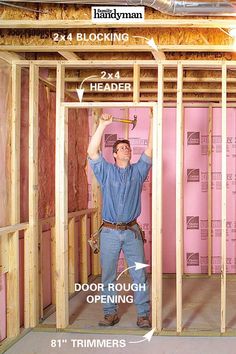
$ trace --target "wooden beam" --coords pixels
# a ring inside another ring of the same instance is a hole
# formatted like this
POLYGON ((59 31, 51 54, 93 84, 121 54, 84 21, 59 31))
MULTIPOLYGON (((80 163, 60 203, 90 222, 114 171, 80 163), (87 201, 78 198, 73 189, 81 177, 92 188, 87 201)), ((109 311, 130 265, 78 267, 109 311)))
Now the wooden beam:
POLYGON ((7 273, 9 270, 9 265, 8 267, 9 262, 9 258, 8 253, 9 255, 8 246, 8 234, 2 234, 0 238, 0 276, 3 274, 7 273))
POLYGON ((87 215, 83 215, 81 218, 81 226, 79 236, 79 265, 80 263, 79 274, 80 282, 83 284, 88 282, 88 244, 87 239, 88 241, 87 232, 87 215))
POLYGON ((80 59, 75 53, 67 51, 63 50, 65 51, 58 51, 59 54, 64 58, 68 60, 80 60, 80 59))
MULTIPOLYGON (((87 53, 92 52, 98 53, 99 52, 151 52, 151 48, 147 45, 95 45, 74 45, 66 46, 66 52, 83 52, 87 53)), ((158 45, 158 50, 161 52, 200 52, 211 52, 215 53, 219 52, 221 53, 234 52, 235 49, 233 45, 222 45, 218 44, 208 45, 195 45, 187 44, 181 45, 169 44, 164 45, 158 45)), ((0 45, 0 51, 15 52, 60 52, 65 50, 65 45, 60 45, 53 44, 51 45, 0 45)))
POLYGON ((227 218, 227 66, 225 62, 222 65, 222 180, 221 203, 221 214, 222 224, 221 228, 222 232, 221 237, 221 333, 225 333, 226 321, 226 260, 226 232, 227 228, 226 224, 227 218))
POLYGON ((208 275, 211 276, 212 272, 212 142, 213 122, 213 109, 212 105, 209 105, 208 122, 208 275))
MULTIPOLYGON (((93 232, 99 228, 101 224, 102 220, 102 199, 100 187, 98 182, 94 174, 92 174, 91 187, 91 195, 92 203, 93 207, 97 209, 97 211, 92 218, 92 228, 93 232)), ((102 108, 101 107, 99 108, 92 108, 92 135, 94 134, 96 130, 99 123, 99 118, 102 112, 102 108)), ((93 255, 92 258, 93 259, 92 264, 92 271, 96 274, 101 274, 100 260, 100 256, 96 255, 93 255)))
MULTIPOLYGON (((220 83, 221 85, 222 79, 223 78, 219 77, 186 77, 182 79, 184 83, 190 82, 203 83, 220 83)), ((153 76, 147 77, 140 77, 140 82, 151 83, 149 82, 157 83, 158 80, 157 76, 153 76)), ((74 82, 78 83, 82 82, 84 78, 82 77, 66 77, 65 80, 66 83, 70 83, 74 82)), ((116 79, 116 82, 133 82, 133 77, 129 76, 130 77, 125 77, 118 79, 116 79)), ((164 82, 167 83, 176 83, 177 81, 177 77, 164 77, 164 82)), ((87 80, 85 81, 87 82, 107 82, 107 79, 97 78, 91 78, 87 80)), ((227 83, 234 83, 236 82, 236 78, 233 78, 227 77, 227 83)), ((50 82, 55 82, 56 78, 48 78, 47 82, 52 83, 50 82)))
POLYGON ((183 124, 183 103, 182 98, 183 94, 182 90, 183 88, 183 67, 180 62, 178 65, 177 98, 177 105, 176 128, 176 297, 177 319, 177 332, 180 333, 182 332, 182 284, 183 262, 182 264, 183 256, 183 138, 184 134, 183 133, 184 129, 183 124))
POLYGON ((44 315, 43 314, 44 307, 43 309, 43 232, 42 223, 39 223, 39 231, 38 235, 39 240, 38 247, 39 252, 38 253, 39 265, 38 270, 39 270, 38 274, 39 280, 39 294, 38 292, 39 300, 39 318, 42 319, 43 319, 44 315))
POLYGON ((55 220, 56 238, 56 328, 64 328, 68 326, 69 322, 68 297, 68 110, 60 105, 64 98, 64 86, 65 68, 58 63, 57 70, 56 108, 56 181, 55 185, 56 205, 56 216, 55 220))
POLYGON ((76 256, 78 252, 76 249, 75 244, 75 218, 71 218, 69 221, 68 232, 69 230, 68 237, 68 253, 69 251, 68 260, 69 264, 68 265, 68 269, 69 275, 68 273, 69 280, 68 278, 69 286, 69 294, 73 294, 75 290, 75 281, 76 283, 75 274, 75 267, 78 265, 76 260, 76 256))
POLYGON ((136 64, 134 64, 133 71, 133 101, 135 102, 139 102, 140 100, 140 66, 136 64))
MULTIPOLYGON (((90 20, 27 20, 23 19, 19 20, 13 20, 9 19, 5 20, 2 19, 0 23, 0 28, 19 29, 33 29, 41 28, 50 29, 60 29, 64 28, 73 29, 87 28, 91 29, 104 28, 137 28, 137 24, 132 22, 123 24, 119 23, 114 23, 104 24, 94 23, 90 20)), ((185 19, 181 18, 175 19, 170 18, 168 19, 159 18, 155 19, 147 19, 143 22, 138 24, 139 28, 182 28, 221 28, 228 29, 232 28, 232 19, 215 19, 217 18, 207 19, 200 18, 196 19, 185 19)))
MULTIPOLYGON (((155 168, 156 168, 155 175, 157 177, 153 177, 152 181, 155 181, 155 194, 152 194, 152 198, 155 199, 153 204, 154 208, 156 202, 156 209, 153 210, 156 211, 157 215, 156 220, 157 239, 156 250, 156 257, 157 267, 156 271, 157 285, 157 328, 159 332, 162 330, 162 295, 163 291, 162 284, 162 205, 163 201, 162 188, 163 169, 162 162, 162 151, 163 111, 164 79, 164 66, 160 63, 158 66, 158 103, 157 108, 155 107, 153 111, 153 117, 156 121, 156 127, 152 130, 156 133, 153 133, 153 162, 157 161, 155 168)), ((155 278, 155 272, 154 275, 155 278)))
MULTIPOLYGON (((101 102, 92 102, 88 103, 72 102, 64 102, 63 101, 62 106, 69 108, 88 108, 86 107, 94 108, 113 107, 124 107, 124 103, 122 102, 115 102, 111 103, 105 102, 107 103, 101 102)), ((131 107, 153 107, 153 102, 148 102, 144 103, 140 102, 138 103, 130 102, 125 102, 125 105, 127 105, 131 107)))
MULTIPOLYGON (((11 205, 10 220, 12 225, 20 223, 20 141, 21 97, 21 69, 13 64, 12 67, 12 104, 11 127, 11 205)), ((19 296, 19 233, 17 229, 8 235, 8 262, 7 285, 7 337, 11 338, 19 335, 20 331, 19 296)))
POLYGON ((24 59, 22 56, 13 52, 9 52, 7 51, 5 52, 0 52, 0 59, 4 60, 5 61, 10 64, 11 64, 14 62, 12 61, 24 59))
POLYGON ((56 235, 55 226, 52 226, 51 229, 51 236, 50 241, 51 251, 51 278, 52 304, 55 305, 56 305, 56 235))
POLYGON ((29 327, 35 327, 38 323, 39 304, 38 297, 39 290, 38 271, 38 111, 39 77, 39 68, 33 64, 30 64, 29 91, 29 234, 27 250, 29 254, 27 254, 29 270, 28 277, 29 278, 24 281, 29 282, 29 288, 30 294, 29 303, 25 304, 29 309, 29 327))
MULTIPOLYGON (((82 68, 88 68, 90 69, 95 67, 104 69, 106 67, 118 69, 116 68, 132 68, 135 63, 141 66, 139 68, 152 69, 156 69, 157 65, 156 60, 76 60, 71 61, 49 60, 26 60, 18 61, 17 60, 13 63, 22 67, 28 67, 30 63, 44 67, 53 68, 60 64, 65 66, 65 68, 73 68, 77 69, 82 68)), ((165 69, 176 69, 178 63, 182 63, 184 69, 193 70, 221 70, 222 60, 166 60, 161 62, 165 67, 165 69)), ((228 68, 234 70, 236 65, 236 61, 226 61, 228 68)), ((0 51, 3 50, 3 46, 0 46, 0 51)), ((113 46, 111 46, 111 53, 113 50, 113 46)), ((43 52, 46 48, 42 48, 43 52)), ((72 47, 72 46, 66 48, 68 49, 72 47)), ((120 52, 119 48, 116 50, 120 52)), ((195 51, 199 51, 199 47, 198 50, 195 51)), ((219 48, 219 46, 216 47, 219 48)))

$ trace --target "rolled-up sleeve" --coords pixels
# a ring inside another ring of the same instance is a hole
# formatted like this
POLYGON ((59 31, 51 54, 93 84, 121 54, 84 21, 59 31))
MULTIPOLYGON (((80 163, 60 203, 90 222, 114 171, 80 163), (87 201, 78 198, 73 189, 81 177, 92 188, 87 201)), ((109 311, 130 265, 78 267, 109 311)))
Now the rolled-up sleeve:
POLYGON ((103 157, 101 153, 98 158, 99 159, 93 160, 88 157, 89 164, 93 171, 95 176, 98 181, 100 185, 103 185, 106 179, 107 173, 107 169, 109 166, 109 164, 103 157))
POLYGON ((152 159, 144 153, 143 153, 140 158, 138 162, 137 161, 137 166, 143 182, 144 182, 147 176, 152 165, 152 159))

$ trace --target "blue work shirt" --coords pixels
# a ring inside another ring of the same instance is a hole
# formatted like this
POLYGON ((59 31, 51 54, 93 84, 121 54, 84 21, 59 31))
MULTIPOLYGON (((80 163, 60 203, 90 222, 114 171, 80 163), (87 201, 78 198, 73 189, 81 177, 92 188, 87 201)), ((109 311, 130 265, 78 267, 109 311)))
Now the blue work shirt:
POLYGON ((127 223, 137 218, 141 212, 141 196, 142 186, 147 176, 151 166, 151 158, 144 153, 143 153, 137 163, 130 164, 125 168, 119 168, 116 164, 108 163, 100 153, 98 160, 93 160, 89 158, 89 163, 101 187, 103 199, 102 216, 104 221, 105 220, 112 223, 119 223, 117 222, 127 223))

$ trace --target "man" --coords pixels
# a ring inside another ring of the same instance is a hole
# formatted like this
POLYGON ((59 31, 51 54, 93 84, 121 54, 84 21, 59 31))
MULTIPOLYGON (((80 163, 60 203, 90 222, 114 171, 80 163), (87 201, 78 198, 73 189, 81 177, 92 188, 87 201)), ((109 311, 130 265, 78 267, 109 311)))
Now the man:
MULTIPOLYGON (((103 224, 100 234, 101 265, 102 271, 103 294, 108 298, 116 295, 115 290, 108 284, 115 284, 117 273, 117 266, 120 253, 122 249, 129 267, 135 266, 135 262, 145 263, 143 241, 141 231, 136 221, 141 212, 141 196, 142 186, 147 176, 151 166, 152 148, 152 120, 151 118, 149 132, 148 145, 145 151, 141 156, 138 162, 134 164, 130 164, 131 156, 131 148, 128 140, 118 140, 113 147, 113 156, 115 160, 115 164, 108 163, 102 156, 99 149, 105 127, 112 123, 112 116, 107 114, 102 114, 96 131, 92 137, 88 149, 88 153, 90 165, 101 187, 103 198, 103 206, 102 210, 103 224)), ((137 324, 140 328, 151 328, 151 323, 149 318, 150 314, 150 309, 149 292, 147 278, 144 268, 137 270, 131 267, 130 272, 134 285, 141 285, 140 290, 134 292, 134 302, 136 306, 138 315, 137 324)), ((104 320, 99 322, 99 326, 112 326, 119 322, 119 318, 117 312, 117 303, 108 301, 104 305, 104 320)))

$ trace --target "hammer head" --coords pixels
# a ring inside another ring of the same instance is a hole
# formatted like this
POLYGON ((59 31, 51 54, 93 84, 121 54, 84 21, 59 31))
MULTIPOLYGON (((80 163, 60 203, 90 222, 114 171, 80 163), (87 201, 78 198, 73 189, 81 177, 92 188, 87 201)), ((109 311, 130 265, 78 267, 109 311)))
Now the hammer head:
POLYGON ((134 119, 132 121, 132 126, 133 124, 132 131, 134 129, 137 123, 137 115, 134 115, 134 119))

